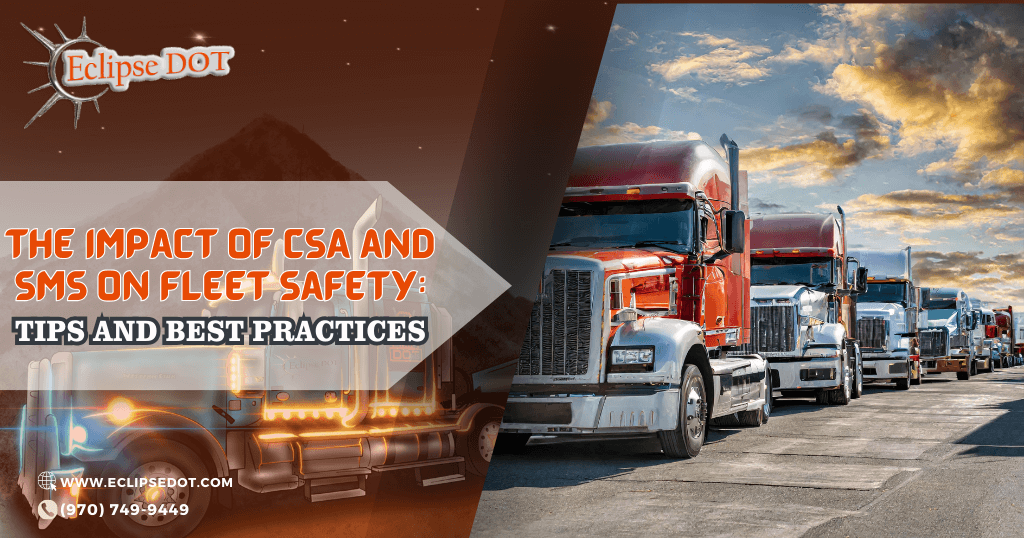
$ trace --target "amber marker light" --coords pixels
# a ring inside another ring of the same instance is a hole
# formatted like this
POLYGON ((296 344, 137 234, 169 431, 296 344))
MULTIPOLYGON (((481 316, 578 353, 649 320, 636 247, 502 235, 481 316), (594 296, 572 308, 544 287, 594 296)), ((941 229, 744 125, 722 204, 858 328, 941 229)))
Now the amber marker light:
POLYGON ((129 421, 133 412, 133 406, 129 400, 122 398, 115 398, 108 406, 108 412, 112 421, 118 424, 123 424, 129 421))

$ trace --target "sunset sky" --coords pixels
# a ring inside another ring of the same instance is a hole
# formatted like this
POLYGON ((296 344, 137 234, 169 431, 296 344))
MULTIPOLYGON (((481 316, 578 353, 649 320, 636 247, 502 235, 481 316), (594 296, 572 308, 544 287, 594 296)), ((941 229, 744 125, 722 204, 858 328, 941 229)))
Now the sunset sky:
POLYGON ((741 147, 741 167, 751 171, 751 212, 830 211, 840 204, 848 214, 851 246, 886 248, 913 245, 916 277, 923 286, 957 286, 995 306, 1011 303, 1024 308, 1024 32, 1024 6, 1006 4, 992 6, 854 5, 619 5, 611 28, 580 145, 649 140, 701 138, 717 147, 718 136, 727 132, 741 147))

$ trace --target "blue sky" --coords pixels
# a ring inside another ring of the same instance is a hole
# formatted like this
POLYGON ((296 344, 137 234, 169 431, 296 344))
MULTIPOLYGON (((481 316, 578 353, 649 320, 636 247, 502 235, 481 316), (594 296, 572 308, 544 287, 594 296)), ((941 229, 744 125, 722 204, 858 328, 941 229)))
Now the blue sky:
POLYGON ((917 254, 916 275, 923 285, 960 287, 993 304, 1017 303, 1024 308, 1024 124, 1022 7, 1018 5, 983 6, 678 4, 617 6, 580 145, 650 140, 700 138, 717 147, 718 136, 727 132, 741 146, 741 167, 750 170, 752 212, 829 211, 840 203, 849 215, 851 245, 888 248, 911 244, 917 254))

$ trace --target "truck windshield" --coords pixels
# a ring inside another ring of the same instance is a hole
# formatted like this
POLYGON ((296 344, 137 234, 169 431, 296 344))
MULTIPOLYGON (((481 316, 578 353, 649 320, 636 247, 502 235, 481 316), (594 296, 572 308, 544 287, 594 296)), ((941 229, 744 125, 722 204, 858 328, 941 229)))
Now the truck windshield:
POLYGON ((793 259, 782 261, 777 259, 765 260, 761 259, 751 260, 751 285, 794 285, 815 286, 821 284, 833 284, 833 273, 831 260, 824 260, 809 262, 793 259))
POLYGON ((905 289, 905 284, 901 283, 875 283, 869 282, 865 292, 857 296, 857 303, 898 303, 906 306, 905 289))
POLYGON ((936 298, 934 297, 924 303, 923 308, 930 310, 955 310, 957 307, 957 303, 956 298, 936 298))
POLYGON ((947 320, 952 317, 956 315, 957 312, 955 308, 948 308, 934 309, 930 308, 926 310, 928 320, 947 320))
POLYGON ((634 246, 640 244, 655 244, 677 252, 691 252, 694 241, 694 202, 687 199, 657 199, 598 202, 567 202, 562 205, 552 240, 552 246, 603 246, 607 247, 634 246))

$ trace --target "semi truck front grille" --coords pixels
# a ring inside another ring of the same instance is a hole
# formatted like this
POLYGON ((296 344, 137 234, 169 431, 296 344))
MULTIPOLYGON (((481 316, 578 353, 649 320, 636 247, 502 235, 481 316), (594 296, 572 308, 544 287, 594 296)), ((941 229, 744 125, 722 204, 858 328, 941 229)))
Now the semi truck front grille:
POLYGON ((920 355, 923 357, 942 357, 948 355, 948 351, 946 347, 947 341, 945 329, 941 330, 922 331, 919 333, 920 345, 920 355))
POLYGON ((857 331, 858 341, 861 349, 885 350, 887 346, 888 336, 887 321, 883 319, 859 319, 857 323, 857 331))
MULTIPOLYGON (((516 375, 585 375, 588 370, 590 350, 592 309, 591 302, 592 271, 556 270, 551 271, 550 291, 546 293, 534 304, 527 333, 522 346, 516 375)), ((545 284, 545 292, 550 288, 545 284)))
POLYGON ((768 352, 789 352, 795 350, 797 329, 795 315, 795 307, 786 305, 754 305, 751 309, 752 321, 751 340, 748 350, 755 353, 768 352))

